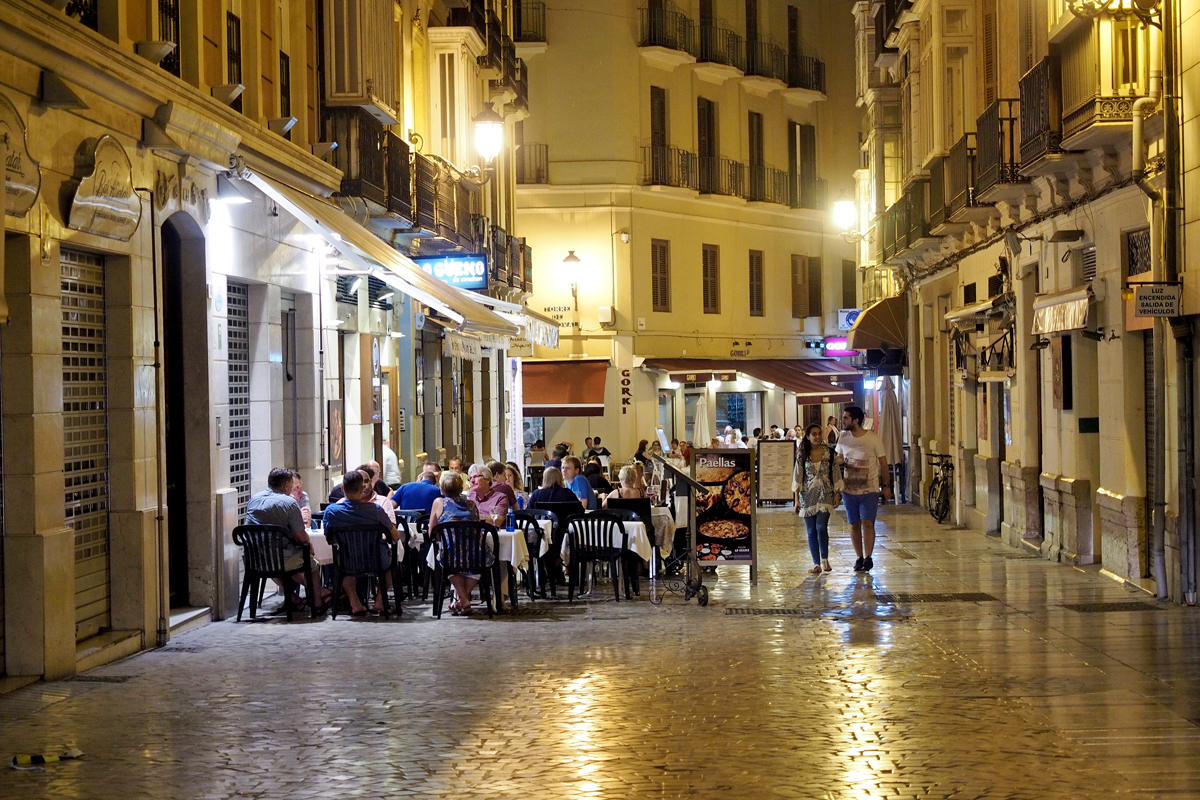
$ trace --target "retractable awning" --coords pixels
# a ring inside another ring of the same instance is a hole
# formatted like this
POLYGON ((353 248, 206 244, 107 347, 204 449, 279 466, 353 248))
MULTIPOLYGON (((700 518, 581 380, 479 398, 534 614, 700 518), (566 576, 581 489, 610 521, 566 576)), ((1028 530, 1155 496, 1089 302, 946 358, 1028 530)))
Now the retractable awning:
POLYGON ((1089 307, 1094 298, 1091 286, 1087 285, 1060 292, 1035 296, 1033 303, 1034 318, 1032 330, 1032 334, 1051 334, 1083 329, 1087 326, 1089 307))
POLYGON ((707 359, 658 359, 648 358, 642 366, 667 371, 672 381, 681 382, 703 382, 715 377, 719 379, 735 379, 738 373, 775 385, 794 394, 807 404, 845 402, 852 399, 853 393, 851 389, 833 385, 827 376, 810 374, 811 363, 818 359, 757 359, 735 360, 707 359))
POLYGON ((519 327, 475 301, 465 292, 435 279, 427 274, 408 257, 391 247, 346 215, 335 205, 294 188, 256 174, 252 173, 245 179, 366 273, 451 319, 458 330, 501 336, 514 336, 520 333, 519 327))
POLYGON ((605 392, 609 360, 601 359, 525 360, 521 362, 523 411, 524 416, 576 417, 585 416, 603 416, 605 411, 605 392))
POLYGON ((861 371, 854 366, 840 362, 834 359, 823 358, 799 360, 805 374, 813 376, 822 376, 830 378, 852 376, 856 378, 861 377, 861 371))
POLYGON ((865 309, 858 317, 847 335, 847 347, 853 350, 886 349, 906 350, 908 317, 908 304, 906 298, 902 295, 884 299, 865 309))
POLYGON ((484 295, 472 293, 465 293, 473 300, 492 309, 501 316, 522 328, 522 336, 531 343, 557 349, 558 345, 559 323, 524 306, 484 295))
POLYGON ((944 319, 954 325, 969 321, 973 321, 989 312, 994 308, 1001 297, 997 296, 992 298, 959 308, 951 311, 945 315, 944 319))

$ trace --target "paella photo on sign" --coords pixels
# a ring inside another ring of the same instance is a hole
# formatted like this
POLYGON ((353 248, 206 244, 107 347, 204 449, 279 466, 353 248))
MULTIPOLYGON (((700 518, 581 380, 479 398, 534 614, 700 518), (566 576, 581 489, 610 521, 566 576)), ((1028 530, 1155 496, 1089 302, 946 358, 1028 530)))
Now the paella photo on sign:
POLYGON ((694 464, 696 480, 708 487, 708 493, 698 497, 696 506, 697 518, 696 544, 699 561, 748 562, 752 561, 754 496, 753 464, 750 451, 722 450, 696 453, 694 464))

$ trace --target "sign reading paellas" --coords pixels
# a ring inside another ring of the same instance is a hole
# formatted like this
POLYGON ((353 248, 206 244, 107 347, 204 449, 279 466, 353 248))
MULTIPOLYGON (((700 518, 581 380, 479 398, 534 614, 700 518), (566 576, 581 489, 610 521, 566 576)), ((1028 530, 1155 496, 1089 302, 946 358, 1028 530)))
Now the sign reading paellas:
POLYGON ((471 290, 488 290, 488 280, 487 260, 485 256, 471 256, 450 256, 419 258, 413 259, 426 273, 441 281, 462 289, 471 290))

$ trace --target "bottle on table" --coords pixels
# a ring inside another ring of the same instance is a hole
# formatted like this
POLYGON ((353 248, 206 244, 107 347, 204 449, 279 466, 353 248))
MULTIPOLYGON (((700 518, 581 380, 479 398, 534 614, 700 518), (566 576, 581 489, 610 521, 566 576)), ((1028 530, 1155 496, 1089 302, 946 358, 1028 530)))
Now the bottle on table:
POLYGON ((515 515, 512 509, 510 508, 507 513, 506 520, 506 531, 511 532, 515 531, 515 515))

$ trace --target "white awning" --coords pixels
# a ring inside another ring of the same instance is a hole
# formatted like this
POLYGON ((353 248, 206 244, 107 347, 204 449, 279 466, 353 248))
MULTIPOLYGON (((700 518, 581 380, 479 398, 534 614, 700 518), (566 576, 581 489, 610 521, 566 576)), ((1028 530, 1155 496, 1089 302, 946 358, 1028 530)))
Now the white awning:
POLYGON ((272 199, 280 206, 366 273, 451 319, 459 330, 513 337, 521 332, 517 326, 472 299, 470 294, 431 277, 405 255, 391 247, 330 203, 252 172, 246 180, 272 199))
POLYGON ((1091 285, 1087 285, 1056 293, 1039 295, 1033 301, 1034 316, 1032 334, 1049 334, 1084 329, 1087 324, 1090 303, 1094 300, 1091 285))
POLYGON ((981 316, 986 314, 992 310, 1000 299, 1000 295, 992 298, 956 309, 951 311, 945 315, 944 319, 952 324, 956 325, 963 322, 972 321, 981 316))
POLYGON ((532 344, 538 344, 551 348, 557 349, 559 344, 559 326, 556 321, 521 305, 480 294, 467 293, 471 299, 494 310, 497 314, 523 329, 523 337, 532 344))

